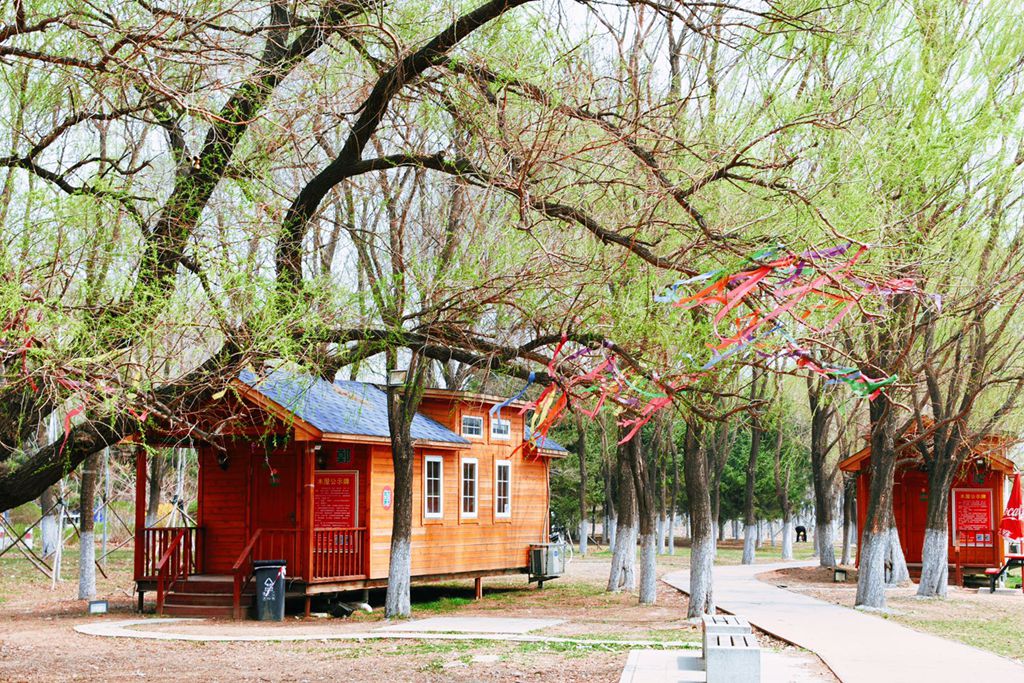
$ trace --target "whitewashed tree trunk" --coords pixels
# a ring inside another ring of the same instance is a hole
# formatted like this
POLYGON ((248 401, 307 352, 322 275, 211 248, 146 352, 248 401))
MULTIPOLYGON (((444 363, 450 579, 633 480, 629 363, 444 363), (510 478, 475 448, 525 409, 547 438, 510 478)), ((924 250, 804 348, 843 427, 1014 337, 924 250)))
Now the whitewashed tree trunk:
POLYGON ((897 528, 891 525, 888 532, 888 538, 887 559, 891 566, 890 575, 890 585, 902 585, 910 581, 910 577, 904 553, 901 546, 897 528))
POLYGON ((823 567, 836 567, 835 546, 832 524, 822 524, 817 526, 815 536, 819 559, 819 565, 823 567))
POLYGON ((884 588, 885 584, 885 564, 889 543, 889 535, 885 533, 872 534, 864 531, 861 542, 860 557, 860 564, 858 568, 858 581, 855 605, 881 609, 885 609, 886 603, 884 588))
POLYGON ((842 552, 841 564, 845 566, 849 566, 853 564, 852 543, 852 539, 856 537, 856 524, 851 521, 846 524, 844 531, 844 542, 842 552))
MULTIPOLYGON (((665 542, 665 519, 659 515, 656 524, 656 541, 655 545, 656 549, 656 555, 660 555, 664 554, 665 542)), ((642 538, 640 542, 644 542, 642 538)))
POLYGON ((676 540, 677 514, 675 508, 673 508, 669 517, 668 534, 668 547, 667 551, 669 555, 675 555, 676 540))
POLYGON ((782 560, 793 560, 793 544, 794 528, 791 520, 789 521, 784 521, 782 528, 782 560))
POLYGON ((409 539, 393 537, 391 544, 391 551, 385 607, 385 616, 389 618, 407 616, 411 614, 410 584, 411 580, 411 544, 409 539))
POLYGON ((98 478, 99 454, 93 454, 84 461, 81 472, 80 505, 80 542, 79 565, 79 599, 90 600, 96 597, 95 548, 94 525, 94 514, 96 486, 98 478))
POLYGON ((641 539, 641 570, 640 575, 639 604, 651 605, 655 604, 656 598, 657 569, 656 562, 656 538, 654 534, 645 534, 641 539))
POLYGON ((639 526, 635 524, 628 526, 620 523, 616 530, 616 542, 614 548, 607 590, 611 592, 632 591, 636 589, 636 548, 639 526))
POLYGON ((926 528, 922 552, 922 570, 917 595, 924 597, 946 597, 948 589, 948 537, 946 529, 934 529, 926 528))
POLYGON ((706 614, 715 614, 715 608, 713 589, 713 570, 715 554, 715 541, 713 527, 705 531, 695 530, 691 548, 690 569, 690 602, 687 617, 694 618, 706 614))
POLYGON ((614 550, 616 544, 618 521, 617 515, 613 514, 607 518, 607 527, 606 527, 608 535, 607 542, 610 550, 614 550))
POLYGON ((579 534, 579 551, 581 556, 585 557, 588 551, 588 533, 586 527, 587 523, 586 518, 580 521, 579 534))
POLYGON ((756 525, 746 525, 744 529, 744 541, 742 558, 741 563, 745 565, 753 564, 755 560, 756 548, 756 525))
POLYGON ((58 542, 58 526, 56 502, 56 494, 52 486, 45 491, 39 500, 41 511, 45 513, 40 522, 41 550, 41 555, 44 559, 52 556, 56 553, 58 542))

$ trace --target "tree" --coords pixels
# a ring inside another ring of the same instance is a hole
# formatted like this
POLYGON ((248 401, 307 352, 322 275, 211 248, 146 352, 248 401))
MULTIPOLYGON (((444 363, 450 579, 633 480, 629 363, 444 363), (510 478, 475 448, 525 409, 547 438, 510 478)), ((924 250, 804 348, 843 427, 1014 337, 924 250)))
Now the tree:
MULTIPOLYGON (((751 415, 750 446, 746 469, 744 496, 744 543, 741 564, 754 564, 755 557, 757 534, 755 525, 757 524, 755 490, 758 459, 760 455, 763 430, 758 412, 751 415)), ((759 385, 759 375, 755 369, 750 386, 750 402, 753 410, 758 411, 753 406, 764 398, 765 387, 765 381, 762 377, 759 385)))
POLYGON ((99 454, 93 454, 86 459, 81 470, 79 532, 80 549, 79 558, 79 599, 93 599, 96 595, 94 518, 97 482, 99 477, 99 454))
POLYGON ((684 448, 684 474, 691 521, 690 588, 687 618, 697 618, 704 614, 714 614, 715 608, 713 593, 712 575, 715 553, 715 530, 713 524, 708 483, 707 461, 700 449, 700 425, 688 422, 685 433, 684 448))

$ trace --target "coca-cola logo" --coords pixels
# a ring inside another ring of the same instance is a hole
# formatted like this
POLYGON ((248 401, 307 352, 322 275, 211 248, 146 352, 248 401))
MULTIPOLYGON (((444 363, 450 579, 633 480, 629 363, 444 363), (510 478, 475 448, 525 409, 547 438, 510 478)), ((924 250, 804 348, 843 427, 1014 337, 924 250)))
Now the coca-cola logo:
POLYGON ((1005 512, 1005 517, 1014 518, 1024 520, 1024 505, 1019 507, 1013 508, 1008 507, 1005 512))

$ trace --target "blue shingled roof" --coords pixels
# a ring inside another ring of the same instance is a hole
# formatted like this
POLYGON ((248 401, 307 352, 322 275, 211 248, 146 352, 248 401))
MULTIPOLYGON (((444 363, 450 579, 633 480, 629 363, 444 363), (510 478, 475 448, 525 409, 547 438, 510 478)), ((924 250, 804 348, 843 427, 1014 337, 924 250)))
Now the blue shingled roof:
MULTIPOLYGON (((543 449, 568 453, 567 449, 558 443, 549 438, 541 435, 538 439, 536 444, 539 449, 543 449)), ((528 426, 524 424, 524 439, 529 440, 531 435, 531 431, 528 426)))
MULTIPOLYGON (((386 393, 373 385, 360 382, 336 380, 333 384, 314 376, 293 374, 277 369, 266 377, 259 379, 247 369, 238 375, 240 380, 306 422, 326 433, 357 435, 390 438, 387 411, 386 393)), ((467 445, 471 443, 430 418, 417 413, 411 427, 411 439, 467 445)))

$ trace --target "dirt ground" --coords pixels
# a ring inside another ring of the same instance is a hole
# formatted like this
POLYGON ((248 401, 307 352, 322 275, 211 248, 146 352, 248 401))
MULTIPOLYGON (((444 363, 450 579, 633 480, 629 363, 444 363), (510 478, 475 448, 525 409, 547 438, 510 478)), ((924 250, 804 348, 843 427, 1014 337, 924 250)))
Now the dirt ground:
MULTIPOLYGON (((52 589, 50 581, 21 559, 0 558, 0 681, 50 681, 56 679, 120 681, 184 679, 210 681, 317 681, 322 680, 387 681, 618 681, 630 646, 604 643, 539 644, 496 641, 395 640, 208 643, 102 638, 75 633, 73 626, 98 619, 139 618, 133 609, 130 553, 118 553, 108 570, 109 578, 98 578, 99 598, 110 600, 110 615, 87 617, 85 604, 77 599, 76 553, 65 554, 65 580, 52 589), (480 655, 498 655, 498 661, 473 661, 480 655)), ((638 607, 635 595, 604 593, 608 567, 607 553, 571 563, 568 576, 546 584, 543 592, 527 584, 525 577, 485 579, 485 599, 472 601, 472 582, 413 587, 413 617, 427 617, 442 614, 562 619, 563 623, 544 631, 544 635, 603 640, 698 641, 699 629, 685 620, 687 602, 682 593, 659 583, 657 606, 638 607)), ((206 621, 175 625, 174 630, 232 632, 295 633, 304 629, 328 627, 337 632, 364 632, 381 625, 381 610, 358 615, 348 619, 303 619, 291 614, 282 625, 206 621)), ((802 655, 804 670, 834 681, 819 660, 802 655)), ((685 552, 658 563, 663 573, 686 565, 685 552)), ((797 650, 763 636, 763 646, 797 656, 797 650)), ((371 592, 371 605, 383 603, 383 591, 371 592)))
MULTIPOLYGON (((1013 595, 980 593, 974 590, 950 585, 947 599, 916 598, 916 584, 886 590, 888 612, 877 617, 891 619, 910 627, 952 639, 1024 662, 1024 594, 1018 591, 1013 595)), ((856 570, 850 570, 847 583, 834 584, 832 570, 814 567, 783 570, 762 575, 759 579, 829 602, 850 607, 854 605, 856 590, 856 570)))

